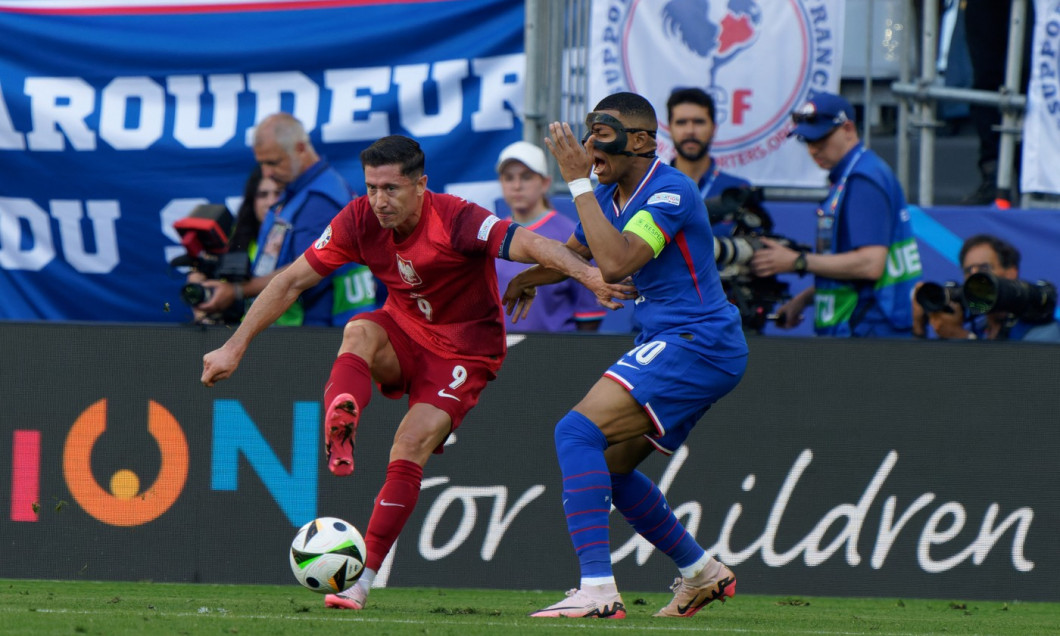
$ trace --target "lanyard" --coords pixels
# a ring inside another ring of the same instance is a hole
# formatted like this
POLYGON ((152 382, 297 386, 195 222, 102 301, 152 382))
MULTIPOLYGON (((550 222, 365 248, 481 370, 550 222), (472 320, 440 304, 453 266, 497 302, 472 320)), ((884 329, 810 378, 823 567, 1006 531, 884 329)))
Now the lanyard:
POLYGON ((845 185, 855 166, 867 148, 862 147, 851 159, 836 184, 833 188, 829 197, 817 210, 817 232, 816 253, 833 253, 833 234, 836 212, 845 189, 845 185))
POLYGON ((711 189, 713 184, 720 173, 720 167, 715 166, 708 179, 700 188, 701 198, 706 199, 711 189))

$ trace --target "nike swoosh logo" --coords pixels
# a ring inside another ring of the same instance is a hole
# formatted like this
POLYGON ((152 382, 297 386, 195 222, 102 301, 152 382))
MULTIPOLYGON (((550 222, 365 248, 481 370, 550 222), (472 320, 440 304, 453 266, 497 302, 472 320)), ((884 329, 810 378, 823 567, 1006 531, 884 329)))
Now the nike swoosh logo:
POLYGON ((637 369, 640 368, 635 365, 627 363, 622 361, 618 361, 617 364, 619 365, 626 366, 632 368, 637 369))
POLYGON ((386 507, 405 507, 405 505, 404 504, 388 502, 384 500, 380 500, 380 505, 386 507))
POLYGON ((443 390, 445 389, 440 389, 437 394, 441 397, 446 397, 460 402, 460 398, 454 395, 448 393, 443 390))

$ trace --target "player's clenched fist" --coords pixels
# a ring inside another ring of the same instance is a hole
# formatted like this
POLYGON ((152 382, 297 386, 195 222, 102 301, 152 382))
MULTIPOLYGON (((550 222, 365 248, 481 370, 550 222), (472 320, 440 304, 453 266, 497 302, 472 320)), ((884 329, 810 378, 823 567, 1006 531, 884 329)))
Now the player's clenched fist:
POLYGON ((201 381, 204 386, 211 387, 218 381, 225 379, 231 376, 238 366, 239 362, 239 357, 231 354, 222 347, 206 354, 203 359, 203 372, 201 377, 201 381))

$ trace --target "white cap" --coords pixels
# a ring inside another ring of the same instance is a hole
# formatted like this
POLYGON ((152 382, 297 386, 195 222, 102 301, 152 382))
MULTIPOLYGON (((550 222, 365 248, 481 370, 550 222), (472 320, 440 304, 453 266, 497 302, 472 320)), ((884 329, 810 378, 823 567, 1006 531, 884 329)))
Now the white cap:
POLYGON ((499 157, 495 170, 500 173, 506 163, 513 160, 522 163, 535 173, 547 178, 549 175, 544 151, 540 147, 525 141, 517 141, 504 148, 499 157))

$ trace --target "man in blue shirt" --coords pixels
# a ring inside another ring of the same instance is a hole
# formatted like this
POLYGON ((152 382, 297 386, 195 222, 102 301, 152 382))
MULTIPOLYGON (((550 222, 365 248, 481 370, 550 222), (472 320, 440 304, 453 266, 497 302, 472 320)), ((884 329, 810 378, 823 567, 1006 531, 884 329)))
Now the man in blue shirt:
POLYGON ((814 275, 816 283, 777 309, 777 327, 790 328, 801 323, 803 310, 813 301, 816 334, 824 336, 851 337, 910 337, 912 325, 912 290, 920 278, 922 269, 904 193, 889 165, 859 141, 852 106, 842 96, 820 92, 792 114, 794 127, 789 134, 804 142, 815 163, 829 172, 830 191, 817 210, 817 241, 814 253, 802 253, 763 237, 763 248, 754 253, 750 266, 755 276, 769 276, 785 272, 814 275))
MULTIPOLYGON (((257 242, 258 250, 252 265, 252 277, 248 282, 204 281, 203 285, 212 289, 211 298, 195 308, 209 313, 220 313, 232 305, 258 295, 280 270, 296 260, 323 232, 333 218, 353 197, 353 191, 343 177, 316 152, 301 122, 288 113, 277 113, 263 119, 255 129, 253 150, 264 175, 284 188, 277 203, 271 207, 262 223, 257 242)), ((356 313, 375 307, 375 281, 364 266, 352 265, 335 273, 304 293, 275 324, 287 326, 304 325, 341 326, 356 313)))
MULTIPOLYGON (((713 256, 713 237, 701 195, 689 178, 655 157, 656 112, 644 97, 631 93, 617 93, 604 98, 587 117, 584 147, 574 136, 568 123, 552 122, 547 143, 572 194, 580 222, 567 245, 585 257, 594 259, 605 281, 616 283, 631 277, 639 295, 634 302, 635 347, 612 365, 574 408, 555 427, 555 442, 563 480, 563 505, 581 569, 580 587, 565 599, 530 615, 536 617, 624 618, 626 611, 611 568, 608 517, 612 503, 637 532, 674 561, 681 574, 673 587, 674 599, 655 615, 687 618, 715 599, 724 600, 736 592, 733 572, 709 555, 679 523, 658 487, 635 467, 654 451, 673 454, 713 403, 731 391, 744 375, 748 352, 738 311, 725 297, 713 256), (588 178, 591 169, 601 184, 594 190, 588 178)), ((505 298, 509 311, 519 306, 518 289, 559 281, 563 275, 533 267, 514 278, 505 298)))
POLYGON ((682 88, 674 91, 669 98, 667 104, 669 130, 676 154, 670 164, 691 178, 697 185, 703 200, 719 196, 728 188, 750 188, 752 184, 748 180, 722 171, 710 154, 710 149, 716 130, 715 116, 716 112, 715 103, 709 94, 698 88, 682 88))

